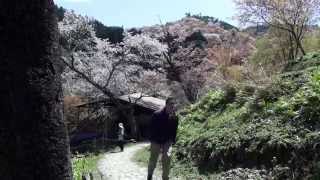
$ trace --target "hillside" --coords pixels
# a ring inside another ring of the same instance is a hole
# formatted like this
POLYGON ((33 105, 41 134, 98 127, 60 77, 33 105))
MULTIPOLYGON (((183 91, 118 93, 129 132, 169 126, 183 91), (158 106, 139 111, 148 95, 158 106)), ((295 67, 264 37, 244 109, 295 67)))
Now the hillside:
MULTIPOLYGON (((157 74, 161 79, 160 81, 165 82, 166 80, 173 81, 175 77, 184 77, 180 82, 186 97, 189 101, 193 102, 208 91, 210 88, 214 88, 221 85, 230 75, 238 77, 241 70, 241 65, 247 62, 248 58, 255 49, 255 39, 248 34, 238 31, 236 27, 212 17, 196 15, 191 15, 174 22, 167 23, 163 26, 157 25, 135 29, 136 28, 124 30, 122 27, 109 27, 93 18, 83 17, 89 20, 89 25, 92 26, 96 37, 103 39, 107 39, 114 45, 120 42, 123 42, 124 38, 128 36, 128 32, 139 39, 139 34, 150 36, 160 42, 167 46, 163 40, 165 36, 164 31, 168 32, 173 35, 172 43, 175 47, 170 50, 171 56, 174 62, 176 70, 180 75, 171 76, 157 74)), ((65 9, 58 7, 56 11, 60 18, 64 16, 65 9)), ((153 67, 155 64, 148 60, 146 68, 153 67)), ((166 92, 162 87, 158 92, 166 92)), ((157 92, 157 96, 166 96, 157 92)))
POLYGON ((190 106, 180 113, 180 125, 175 157, 176 163, 175 170, 177 174, 190 178, 201 177, 205 179, 272 179, 320 179, 320 173, 320 101, 320 53, 311 54, 290 63, 284 71, 275 80, 270 86, 262 88, 242 85, 234 86, 229 86, 223 90, 218 90, 210 92, 197 103, 190 106))
MULTIPOLYGON (((250 54, 255 48, 255 39, 247 33, 240 32, 236 29, 225 28, 221 23, 217 23, 207 22, 191 16, 192 17, 186 17, 174 22, 166 23, 164 26, 167 31, 177 36, 181 42, 186 42, 188 38, 192 36, 195 33, 199 32, 206 38, 207 44, 205 50, 207 54, 206 58, 210 61, 212 61, 216 64, 225 63, 218 59, 220 54, 226 49, 230 49, 232 53, 231 57, 233 64, 240 64, 245 61, 250 54)), ((153 25, 155 26, 143 27, 139 30, 143 33, 149 34, 154 37, 160 37, 163 33, 163 26, 159 25, 153 25)))
POLYGON ((182 85, 185 91, 187 98, 193 102, 206 93, 212 88, 220 87, 224 84, 226 79, 233 78, 240 78, 239 73, 241 74, 242 65, 246 63, 249 57, 255 51, 255 39, 248 34, 238 31, 235 29, 227 30, 220 26, 220 24, 208 23, 193 17, 185 17, 183 19, 163 25, 155 25, 138 29, 138 32, 149 35, 152 37, 159 39, 164 36, 164 32, 168 32, 175 38, 174 42, 178 44, 177 50, 174 54, 174 61, 183 72, 186 68, 188 70, 182 73, 184 82, 182 85), (194 49, 192 44, 200 44, 198 48, 194 49))
MULTIPOLYGON (((199 32, 204 36, 207 43, 204 52, 207 54, 206 59, 213 62, 214 65, 224 64, 225 59, 220 61, 222 54, 226 54, 225 49, 232 49, 231 62, 228 62, 229 65, 236 64, 240 64, 245 61, 255 48, 255 34, 250 31, 239 32, 238 28, 216 18, 208 16, 204 16, 200 14, 196 15, 191 15, 190 13, 186 13, 186 17, 176 21, 167 23, 164 25, 168 31, 174 35, 178 36, 180 43, 187 44, 191 36, 199 32)), ((125 29, 124 31, 123 27, 103 25, 99 20, 92 18, 90 23, 94 29, 96 36, 102 39, 109 39, 110 42, 115 44, 123 41, 125 29)), ((144 27, 128 29, 126 31, 135 34, 144 33, 156 38, 163 36, 163 25, 153 25, 144 27)), ((62 7, 55 6, 55 11, 59 21, 62 21, 64 14, 67 10, 62 7)))

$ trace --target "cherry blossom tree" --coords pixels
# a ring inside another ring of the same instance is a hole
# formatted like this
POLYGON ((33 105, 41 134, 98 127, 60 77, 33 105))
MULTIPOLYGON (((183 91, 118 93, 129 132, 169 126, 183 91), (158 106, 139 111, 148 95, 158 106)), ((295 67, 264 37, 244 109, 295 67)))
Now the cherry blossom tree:
POLYGON ((265 24, 286 33, 292 43, 290 48, 294 49, 294 56, 295 58, 300 51, 302 55, 306 54, 302 41, 308 28, 309 27, 317 23, 319 19, 320 11, 320 4, 319 0, 257 0, 235 0, 236 5, 238 10, 238 17, 241 23, 246 24, 265 24))
POLYGON ((65 79, 74 80, 78 80, 76 83, 72 82, 66 82, 66 86, 73 86, 82 88, 90 84, 92 88, 97 88, 105 95, 109 96, 120 95, 116 93, 126 90, 126 93, 137 90, 128 88, 134 86, 138 89, 139 79, 145 74, 142 64, 152 64, 152 69, 154 70, 161 71, 161 61, 158 60, 162 57, 162 53, 166 51, 166 46, 162 44, 157 40, 145 35, 139 35, 133 36, 127 32, 125 35, 124 42, 117 44, 112 44, 107 40, 103 40, 96 37, 92 27, 89 24, 90 20, 89 18, 81 16, 69 11, 70 12, 66 12, 64 20, 59 25, 63 39, 65 50, 65 56, 63 57, 63 61, 68 68, 65 72, 65 79))
MULTIPOLYGON (((69 89, 84 90, 87 92, 92 92, 96 91, 98 95, 105 95, 120 109, 124 108, 118 101, 116 97, 123 94, 129 94, 143 91, 150 88, 146 88, 146 85, 154 86, 145 82, 143 77, 148 75, 148 71, 142 68, 141 64, 152 64, 154 70, 161 71, 161 63, 159 60, 166 50, 166 46, 162 44, 157 40, 152 38, 147 35, 138 35, 134 36, 126 32, 123 42, 116 44, 111 44, 108 40, 104 40, 97 38, 93 29, 89 23, 90 19, 76 14, 71 11, 67 11, 63 21, 59 23, 60 32, 62 37, 61 42, 64 48, 64 56, 61 58, 66 67, 65 71, 63 75, 65 82, 65 87, 69 89)), ((123 114, 129 114, 124 112, 123 114)))

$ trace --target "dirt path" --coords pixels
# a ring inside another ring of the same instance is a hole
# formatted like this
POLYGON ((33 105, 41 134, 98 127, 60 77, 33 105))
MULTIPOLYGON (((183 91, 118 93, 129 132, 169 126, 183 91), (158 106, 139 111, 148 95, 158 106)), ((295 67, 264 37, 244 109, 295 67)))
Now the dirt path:
MULTIPOLYGON (((120 152, 110 153, 105 154, 103 158, 98 162, 98 169, 103 176, 104 180, 146 180, 147 178, 147 168, 139 166, 134 162, 131 160, 135 153, 136 152, 141 149, 149 145, 150 144, 144 143, 140 143, 135 145, 124 148, 124 152, 120 152)), ((153 180, 161 180, 160 175, 159 177, 159 172, 155 172, 153 180)))

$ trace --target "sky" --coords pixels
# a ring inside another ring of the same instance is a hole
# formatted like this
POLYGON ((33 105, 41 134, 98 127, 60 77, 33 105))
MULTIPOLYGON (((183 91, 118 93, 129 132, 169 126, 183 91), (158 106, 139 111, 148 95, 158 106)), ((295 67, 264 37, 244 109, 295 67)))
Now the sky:
POLYGON ((125 28, 148 26, 159 24, 160 20, 164 23, 178 20, 185 16, 185 13, 189 12, 192 14, 201 14, 215 17, 237 26, 237 22, 231 19, 235 14, 235 8, 232 0, 53 0, 57 5, 65 8, 74 10, 76 13, 95 18, 108 26, 122 26, 125 28))

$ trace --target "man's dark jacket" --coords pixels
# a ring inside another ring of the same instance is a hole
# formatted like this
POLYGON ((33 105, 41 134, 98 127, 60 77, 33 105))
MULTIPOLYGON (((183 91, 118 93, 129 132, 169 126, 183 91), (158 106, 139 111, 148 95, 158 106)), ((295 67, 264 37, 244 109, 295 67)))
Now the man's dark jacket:
POLYGON ((160 144, 163 144, 170 141, 174 143, 176 142, 176 137, 178 125, 178 120, 177 116, 169 116, 169 115, 165 110, 165 108, 155 112, 153 115, 151 119, 150 130, 150 141, 153 142, 160 144))

